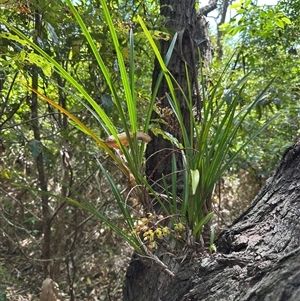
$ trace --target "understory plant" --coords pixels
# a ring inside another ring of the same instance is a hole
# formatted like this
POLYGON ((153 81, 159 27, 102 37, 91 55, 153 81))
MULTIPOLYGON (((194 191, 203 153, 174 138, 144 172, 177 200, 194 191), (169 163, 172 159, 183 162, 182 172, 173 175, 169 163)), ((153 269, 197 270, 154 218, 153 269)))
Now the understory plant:
MULTIPOLYGON (((147 40, 150 44, 161 67, 161 72, 155 85, 143 125, 138 124, 138 111, 135 78, 135 69, 134 32, 132 27, 129 31, 129 65, 127 65, 120 47, 116 30, 105 0, 100 0, 105 19, 114 45, 123 91, 117 89, 93 39, 78 12, 70 0, 66 1, 91 49, 109 89, 122 126, 123 136, 119 135, 118 129, 98 103, 87 93, 85 89, 69 72, 21 32, 7 23, 3 22, 10 32, 0 33, 1 37, 18 42, 24 46, 24 60, 49 70, 57 73, 69 82, 83 98, 82 103, 98 122, 101 128, 115 143, 115 148, 121 149, 121 153, 110 148, 108 143, 100 138, 77 117, 38 91, 33 91, 41 98, 68 116, 73 125, 94 139, 97 144, 110 158, 128 179, 129 195, 132 191, 140 197, 151 196, 161 206, 163 214, 157 217, 154 212, 148 212, 147 216, 134 216, 127 201, 128 195, 121 192, 117 182, 98 159, 99 168, 105 176, 120 210, 120 215, 124 225, 118 226, 106 215, 97 211, 94 205, 74 191, 68 202, 92 213, 125 240, 140 254, 147 254, 167 271, 167 267, 151 252, 164 237, 172 235, 176 238, 184 232, 191 236, 198 244, 202 238, 203 227, 213 216, 212 197, 215 184, 247 145, 269 125, 277 116, 271 119, 237 149, 234 145, 237 133, 246 117, 257 103, 262 100, 271 83, 247 105, 241 106, 241 93, 245 88, 249 73, 238 81, 235 86, 225 93, 222 84, 230 67, 230 61, 213 86, 206 87, 204 71, 201 72, 202 102, 201 117, 199 121, 193 113, 192 91, 183 91, 167 68, 177 37, 177 33, 170 40, 170 46, 166 56, 162 57, 151 33, 147 28, 142 19, 137 18, 147 40), (171 186, 163 179, 165 193, 157 193, 147 181, 143 171, 145 143, 139 141, 141 133, 145 135, 149 132, 152 111, 155 105, 156 93, 163 77, 168 82, 169 92, 165 95, 179 123, 184 141, 170 140, 182 155, 184 170, 178 171, 176 160, 173 156, 171 186), (179 89, 183 95, 190 113, 190 124, 191 130, 187 131, 175 91, 179 89), (184 181, 184 190, 182 195, 177 195, 176 185, 178 172, 182 172, 184 181), (161 221, 169 219, 171 227, 161 226, 161 221), (125 137, 126 143, 120 137, 125 137)), ((31 90, 30 83, 24 83, 31 90)), ((186 65, 187 79, 188 81, 188 69, 186 65)))
MULTIPOLYGON (((169 103, 179 123, 183 138, 182 144, 176 143, 181 149, 185 168, 184 172, 184 189, 181 202, 177 201, 176 185, 177 181, 176 175, 177 171, 175 158, 172 165, 173 174, 172 183, 172 190, 168 194, 174 196, 167 199, 174 214, 178 214, 182 217, 187 218, 187 225, 192 233, 193 238, 200 243, 203 227, 213 216, 212 198, 215 185, 224 173, 230 168, 234 161, 247 145, 269 126, 280 114, 276 115, 264 124, 245 141, 236 147, 235 142, 237 138, 237 134, 245 119, 256 105, 265 98, 272 81, 268 83, 264 89, 246 105, 242 105, 242 95, 247 86, 247 81, 251 72, 242 77, 235 85, 226 91, 223 86, 230 70, 231 58, 215 83, 210 86, 206 85, 205 70, 200 69, 201 95, 202 103, 201 117, 199 121, 193 112, 192 89, 185 93, 169 71, 150 33, 140 19, 143 29, 154 51, 168 84, 170 94, 165 93, 169 103), (181 90, 189 110, 191 134, 188 133, 175 91, 177 89, 181 90)), ((211 239, 213 233, 207 233, 206 242, 213 246, 211 239)), ((186 66, 186 77, 188 82, 188 66, 186 66)), ((166 191, 169 186, 165 185, 166 191)), ((199 55, 200 63, 202 57, 199 55)))

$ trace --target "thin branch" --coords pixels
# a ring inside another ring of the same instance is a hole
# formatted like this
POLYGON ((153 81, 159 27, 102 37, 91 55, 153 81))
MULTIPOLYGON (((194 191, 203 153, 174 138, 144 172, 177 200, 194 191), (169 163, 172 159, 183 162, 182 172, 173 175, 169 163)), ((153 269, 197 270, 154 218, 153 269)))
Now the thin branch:
POLYGON ((217 0, 210 0, 209 3, 201 8, 200 9, 200 14, 206 16, 212 11, 216 9, 217 7, 217 0))
POLYGON ((221 13, 221 17, 220 21, 218 25, 217 43, 217 53, 218 59, 222 59, 221 58, 223 55, 223 46, 221 42, 222 38, 223 32, 219 30, 219 26, 225 23, 227 13, 229 5, 229 1, 228 0, 224 0, 223 3, 222 11, 221 13))
MULTIPOLYGON (((64 113, 58 112, 52 112, 50 113, 44 114, 40 116, 32 118, 23 122, 18 123, 5 127, 2 128, 0 127, 3 131, 4 130, 16 127, 24 124, 31 123, 31 122, 36 120, 42 118, 53 115, 62 114, 64 113)), ((72 114, 80 114, 78 113, 82 114, 82 112, 79 112, 75 111, 77 112, 72 112, 72 114)))

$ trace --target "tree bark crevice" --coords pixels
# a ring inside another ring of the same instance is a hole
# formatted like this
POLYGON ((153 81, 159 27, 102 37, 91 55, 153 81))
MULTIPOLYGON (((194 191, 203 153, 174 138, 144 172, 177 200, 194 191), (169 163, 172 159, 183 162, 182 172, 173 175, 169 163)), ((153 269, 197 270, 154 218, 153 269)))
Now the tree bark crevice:
POLYGON ((170 283, 161 301, 214 300, 225 301, 229 300, 252 301, 270 300, 275 301, 298 300, 300 291, 300 224, 299 220, 300 210, 300 174, 299 170, 300 162, 300 139, 285 152, 281 161, 272 178, 267 181, 266 185, 257 196, 250 207, 241 217, 237 219, 229 229, 222 233, 216 242, 218 253, 211 256, 202 258, 190 267, 181 267, 174 279, 170 283), (178 295, 178 288, 187 281, 181 278, 181 274, 185 274, 185 279, 189 278, 190 284, 178 295))

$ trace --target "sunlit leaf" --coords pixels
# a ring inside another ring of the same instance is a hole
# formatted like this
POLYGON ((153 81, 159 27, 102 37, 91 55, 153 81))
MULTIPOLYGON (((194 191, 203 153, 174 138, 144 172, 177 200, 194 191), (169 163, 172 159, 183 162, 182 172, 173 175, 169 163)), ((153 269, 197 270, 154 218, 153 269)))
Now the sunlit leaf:
POLYGON ((281 19, 284 23, 288 24, 292 24, 291 20, 290 19, 286 17, 282 17, 281 19))
POLYGON ((283 23, 282 19, 275 19, 275 22, 277 26, 283 29, 284 27, 284 21, 283 23))
POLYGON ((237 9, 241 7, 242 3, 242 1, 240 1, 235 3, 234 3, 230 5, 230 8, 233 9, 237 9))
POLYGON ((199 183, 200 177, 199 170, 197 169, 195 170, 190 170, 192 183, 192 194, 194 195, 197 189, 199 183))

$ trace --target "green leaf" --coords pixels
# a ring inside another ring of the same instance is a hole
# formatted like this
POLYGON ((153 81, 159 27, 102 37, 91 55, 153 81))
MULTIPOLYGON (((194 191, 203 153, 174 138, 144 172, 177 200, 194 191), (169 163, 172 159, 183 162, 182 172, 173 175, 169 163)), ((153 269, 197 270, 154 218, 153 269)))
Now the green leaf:
POLYGON ((192 194, 194 195, 196 192, 199 182, 200 178, 200 174, 198 169, 194 170, 191 169, 190 171, 191 175, 192 185, 192 194))
POLYGON ((282 17, 281 19, 284 23, 288 24, 292 24, 291 20, 290 19, 286 17, 282 17))
POLYGON ((27 46, 29 48, 31 48, 30 44, 25 39, 21 38, 17 35, 14 35, 10 33, 5 32, 7 33, 0 33, 0 38, 4 38, 18 42, 19 44, 27 46))
POLYGON ((157 40, 161 40, 162 39, 166 41, 170 40, 171 37, 169 33, 168 35, 168 33, 156 30, 152 33, 152 37, 157 40))
POLYGON ((209 222, 209 221, 212 217, 214 213, 212 212, 211 212, 208 214, 202 219, 201 220, 193 229, 193 235, 196 236, 198 232, 199 233, 202 229, 202 228, 205 224, 209 222))
POLYGON ((249 6, 250 4, 251 6, 252 0, 246 0, 243 5, 244 8, 245 6, 245 8, 249 6))
POLYGON ((284 27, 284 21, 283 23, 282 19, 275 19, 275 22, 277 26, 283 29, 284 27))
POLYGON ((33 52, 27 54, 26 60, 36 65, 41 68, 44 74, 48 77, 50 77, 52 73, 52 69, 53 65, 50 63, 44 58, 40 55, 37 54, 33 52))
POLYGON ((230 6, 231 9, 236 9, 241 8, 242 4, 242 2, 240 1, 235 3, 234 3, 231 5, 230 6))
POLYGON ((239 26, 235 26, 237 27, 233 27, 228 31, 228 35, 229 34, 233 36, 235 36, 235 35, 243 30, 243 27, 239 26))
POLYGON ((219 24, 219 28, 218 26, 219 30, 223 31, 221 30, 225 30, 231 25, 228 23, 224 23, 220 25, 219 24))

